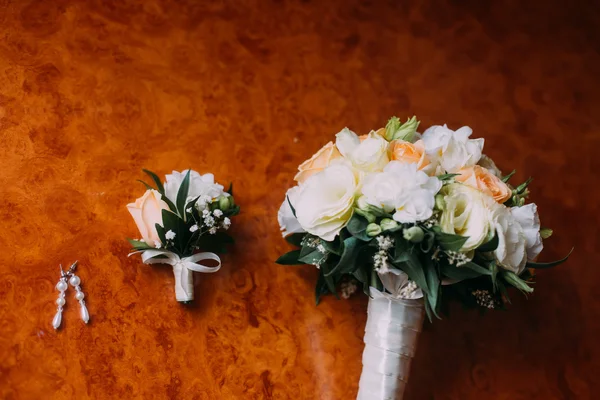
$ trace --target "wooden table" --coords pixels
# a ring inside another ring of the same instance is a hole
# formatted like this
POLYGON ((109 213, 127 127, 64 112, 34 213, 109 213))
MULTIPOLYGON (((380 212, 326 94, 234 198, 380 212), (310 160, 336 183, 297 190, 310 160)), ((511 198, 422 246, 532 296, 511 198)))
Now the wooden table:
POLYGON ((536 292, 527 300, 515 292, 511 311, 482 315, 453 306, 451 316, 426 326, 415 361, 406 399, 593 399, 600 394, 600 309, 598 256, 600 141, 600 14, 593 2, 434 2, 325 1, 297 2, 105 1, 0 1, 0 346, 0 399, 353 399, 358 388, 367 298, 358 295, 345 302, 329 298, 316 308, 313 299, 315 271, 312 267, 281 267, 272 262, 288 248, 277 228, 276 213, 298 165, 346 125, 361 134, 384 125, 391 115, 420 117, 423 127, 447 122, 452 129, 467 124, 486 139, 486 152, 506 170, 517 169, 517 179, 535 176, 532 199, 539 204, 543 225, 556 229, 541 259, 554 259, 577 247, 569 263, 538 274, 536 292), (138 235, 124 205, 141 195, 142 167, 163 174, 187 168, 214 172, 219 182, 233 182, 242 214, 234 220, 233 233, 238 240, 218 274, 197 276, 195 306, 184 307, 174 301, 172 274, 168 267, 142 265, 138 257, 127 258, 129 247, 124 238, 138 235), (61 332, 51 329, 59 262, 65 264, 79 259, 81 277, 92 320, 87 327, 80 322, 71 293, 61 332))

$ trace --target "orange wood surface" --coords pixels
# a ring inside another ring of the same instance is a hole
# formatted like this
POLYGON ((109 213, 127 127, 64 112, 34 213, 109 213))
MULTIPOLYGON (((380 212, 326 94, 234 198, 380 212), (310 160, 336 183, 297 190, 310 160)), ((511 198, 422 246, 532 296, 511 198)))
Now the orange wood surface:
POLYGON ((288 248, 279 233, 275 214, 298 166, 346 125, 359 133, 383 126, 391 115, 420 117, 423 127, 446 122, 453 128, 469 124, 486 142, 485 151, 505 170, 517 169, 518 180, 534 175, 532 200, 538 203, 543 225, 555 229, 541 260, 554 259, 577 247, 569 263, 540 273, 529 301, 515 292, 511 310, 484 314, 452 307, 451 317, 426 325, 413 366, 406 399, 600 399, 600 310, 598 252, 600 143, 600 14, 597 2, 483 1, 358 2, 345 0, 294 2, 270 1, 22 1, 0 0, 0 399, 353 399, 358 388, 367 298, 360 294, 346 301, 327 298, 316 308, 313 301, 314 267, 282 267, 272 262, 288 248), (142 167, 162 174, 191 167, 203 172, 212 171, 224 185, 232 180, 242 212, 234 221, 232 232, 238 241, 218 274, 196 276, 196 304, 187 308, 174 301, 172 273, 168 267, 143 265, 138 257, 127 258, 129 247, 124 238, 139 236, 124 205, 142 194, 142 167), (79 259, 79 271, 91 316, 90 325, 82 325, 70 291, 61 332, 51 329, 59 263, 66 264, 79 259))

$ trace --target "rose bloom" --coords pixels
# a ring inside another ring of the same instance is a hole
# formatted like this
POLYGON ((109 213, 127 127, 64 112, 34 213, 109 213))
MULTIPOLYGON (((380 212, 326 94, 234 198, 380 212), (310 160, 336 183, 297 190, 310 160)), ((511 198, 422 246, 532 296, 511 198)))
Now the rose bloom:
POLYGON ((133 203, 128 204, 127 208, 132 216, 137 226, 144 241, 150 246, 154 246, 157 242, 160 243, 156 228, 157 223, 162 225, 162 210, 164 209, 169 210, 168 205, 163 201, 160 193, 155 190, 147 190, 141 198, 139 198, 133 203))
POLYGON ((347 128, 345 128, 336 135, 336 146, 344 157, 351 162, 353 166, 361 171, 368 172, 381 172, 385 166, 389 161, 388 154, 388 141, 375 131, 371 131, 366 138, 362 139, 347 128))
MULTIPOLYGON (((486 206, 486 196, 479 191, 466 185, 458 183, 454 183, 449 185, 443 186, 440 192, 444 195, 444 201, 445 205, 440 220, 440 226, 443 232, 468 237, 461 250, 463 252, 474 250, 487 240, 490 229, 490 218, 488 209, 486 206)), ((490 202, 497 204, 492 199, 488 197, 490 202)))
POLYGON ((494 255, 499 266, 516 274, 520 275, 526 267, 527 257, 527 238, 522 227, 513 214, 511 209, 490 200, 488 204, 491 223, 491 228, 498 237, 498 246, 494 251, 494 255))
POLYGON ((340 162, 329 166, 322 171, 312 176, 301 185, 299 191, 293 200, 293 205, 296 211, 296 217, 302 229, 327 241, 333 240, 346 225, 353 214, 353 207, 360 183, 361 175, 356 170, 346 163, 340 162))
POLYGON ((390 143, 390 160, 394 160, 403 163, 412 163, 417 164, 417 170, 425 170, 430 164, 425 152, 424 144, 422 140, 417 140, 414 144, 403 140, 395 140, 390 143))
POLYGON ((301 164, 298 169, 299 171, 294 178, 298 183, 302 183, 311 176, 318 172, 322 171, 325 168, 334 160, 343 157, 333 142, 329 142, 309 159, 301 164))
POLYGON ((500 179, 485 168, 478 165, 475 166, 464 168, 459 171, 460 175, 455 177, 455 180, 477 189, 494 198, 498 203, 502 204, 512 197, 512 192, 508 186, 500 179))

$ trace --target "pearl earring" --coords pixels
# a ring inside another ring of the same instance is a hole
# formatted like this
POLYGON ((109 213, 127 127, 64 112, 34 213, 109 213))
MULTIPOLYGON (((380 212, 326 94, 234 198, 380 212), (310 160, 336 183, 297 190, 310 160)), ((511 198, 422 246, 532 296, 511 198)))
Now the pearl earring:
POLYGON ((85 304, 85 299, 84 301, 85 296, 80 286, 81 281, 79 277, 74 273, 75 268, 77 265, 77 260, 70 268, 71 278, 70 276, 69 282, 74 288, 76 292, 75 299, 79 301, 80 307, 80 315, 84 323, 88 324, 89 318, 89 314, 85 304))
POLYGON ((63 272, 62 265, 60 267, 61 272, 61 276, 56 286, 57 291, 59 291, 59 296, 56 301, 57 307, 57 311, 53 319, 52 324, 54 329, 57 330, 60 326, 62 321, 62 317, 63 307, 66 303, 65 296, 65 292, 68 288, 67 279, 68 273, 63 272))

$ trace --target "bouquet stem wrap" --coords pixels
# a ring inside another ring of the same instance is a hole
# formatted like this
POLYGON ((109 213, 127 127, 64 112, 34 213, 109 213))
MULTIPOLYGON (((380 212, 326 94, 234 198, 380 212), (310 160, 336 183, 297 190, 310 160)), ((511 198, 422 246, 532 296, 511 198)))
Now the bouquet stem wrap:
POLYGON ((367 321, 364 335, 365 348, 363 354, 363 368, 359 384, 357 400, 401 400, 408 380, 412 358, 415 353, 417 343, 423 324, 425 312, 422 300, 413 300, 397 299, 371 288, 371 296, 369 300, 367 321))
MULTIPOLYGON (((181 258, 176 254, 172 252, 163 250, 146 250, 141 252, 142 259, 145 264, 168 264, 172 266, 175 280, 175 293, 177 301, 182 302, 188 302, 194 300, 194 290, 193 271, 205 273, 213 273, 219 270, 221 266, 221 261, 217 254, 208 252, 198 253, 188 257, 181 258), (211 260, 216 262, 218 266, 212 267, 201 264, 201 261, 211 260)), ((135 254, 136 252, 130 254, 135 254)))

